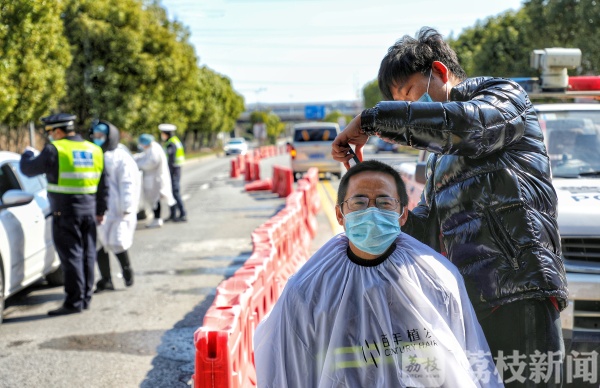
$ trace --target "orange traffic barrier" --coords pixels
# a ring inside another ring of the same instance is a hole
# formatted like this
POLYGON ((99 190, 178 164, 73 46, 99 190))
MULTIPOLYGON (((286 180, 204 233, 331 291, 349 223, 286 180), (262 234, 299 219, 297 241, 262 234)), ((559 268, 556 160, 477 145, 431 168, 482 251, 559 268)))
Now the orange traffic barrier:
POLYGON ((251 182, 253 179, 253 169, 251 165, 251 160, 248 158, 246 158, 245 163, 245 169, 244 174, 246 183, 247 182, 251 182))
MULTIPOLYGON (((273 217, 257 228, 251 235, 253 246, 253 253, 244 264, 234 275, 220 284, 213 303, 205 315, 203 325, 194 333, 195 353, 195 369, 192 378, 194 387, 229 388, 256 387, 256 375, 253 359, 253 334, 256 326, 273 307, 291 275, 308 259, 310 242, 316 227, 312 223, 320 204, 316 196, 317 171, 306 173, 307 178, 300 180, 296 193, 289 190, 285 177, 290 170, 276 166, 278 171, 273 173, 273 187, 277 174, 283 185, 279 184, 278 193, 287 190, 285 207, 273 217)), ((252 178, 253 165, 246 159, 246 170, 251 173, 245 176, 252 178)), ((256 181, 257 185, 263 181, 256 181)), ((254 163, 259 164, 255 158, 254 163)))
POLYGON ((195 361, 194 388, 243 388, 243 384, 245 368, 242 363, 247 362, 249 358, 244 347, 244 335, 240 321, 244 306, 234 306, 212 307, 206 313, 203 326, 194 333, 194 340, 196 351, 195 361))
POLYGON ((287 197, 293 190, 293 171, 289 168, 275 165, 273 168, 273 186, 272 191, 277 194, 281 197, 287 197))
POLYGON ((265 180, 260 180, 254 181, 245 185, 245 190, 248 191, 257 191, 266 190, 271 191, 272 189, 272 180, 270 179, 263 179, 265 180))
POLYGON ((236 159, 232 159, 231 162, 231 167, 230 176, 231 178, 235 178, 239 177, 240 174, 238 164, 238 160, 236 159))
POLYGON ((252 162, 253 172, 253 180, 259 180, 260 178, 260 161, 258 160, 254 160, 253 164, 252 162))
POLYGON ((237 158, 237 164, 241 175, 245 173, 245 155, 238 155, 237 158))

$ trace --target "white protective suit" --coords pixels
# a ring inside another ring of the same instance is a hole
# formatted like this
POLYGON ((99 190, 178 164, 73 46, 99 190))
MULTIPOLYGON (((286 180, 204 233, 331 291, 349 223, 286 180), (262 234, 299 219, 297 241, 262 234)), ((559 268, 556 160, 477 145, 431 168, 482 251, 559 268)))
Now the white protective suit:
POLYGON ((129 152, 119 146, 115 146, 115 148, 104 152, 104 167, 109 188, 108 202, 104 222, 97 229, 98 237, 100 244, 116 254, 126 251, 131 247, 136 226, 141 186, 140 172, 135 161, 129 152))
POLYGON ((503 387, 497 380, 496 370, 486 341, 466 292, 463 280, 456 267, 432 249, 402 232, 395 241, 396 247, 383 262, 359 265, 348 257, 348 237, 343 233, 334 237, 309 259, 289 281, 270 314, 258 325, 254 337, 254 349, 258 388, 311 387, 391 387, 503 387))
POLYGON ((148 206, 153 209, 160 198, 165 199, 169 207, 177 203, 173 196, 172 191, 171 180, 164 149, 157 142, 152 141, 149 148, 141 153, 134 155, 135 160, 138 166, 143 172, 143 179, 142 188, 144 192, 144 198, 148 206))

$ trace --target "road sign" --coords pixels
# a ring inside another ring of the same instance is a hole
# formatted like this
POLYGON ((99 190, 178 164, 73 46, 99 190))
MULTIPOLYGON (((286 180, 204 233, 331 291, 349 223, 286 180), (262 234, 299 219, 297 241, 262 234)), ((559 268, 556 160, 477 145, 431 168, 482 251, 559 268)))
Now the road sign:
POLYGON ((323 119, 325 116, 325 106, 323 105, 309 105, 305 106, 305 118, 308 119, 323 119))

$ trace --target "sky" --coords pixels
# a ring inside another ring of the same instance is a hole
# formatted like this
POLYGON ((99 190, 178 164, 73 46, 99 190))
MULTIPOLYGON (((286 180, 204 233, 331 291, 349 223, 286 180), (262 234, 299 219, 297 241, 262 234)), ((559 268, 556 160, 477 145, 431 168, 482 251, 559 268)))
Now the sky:
POLYGON ((404 35, 413 36, 423 26, 435 27, 445 37, 458 37, 462 30, 511 9, 518 10, 523 0, 485 0, 481 1, 463 0, 361 0, 161 0, 161 5, 166 9, 170 20, 176 20, 188 27, 191 33, 190 42, 195 48, 199 64, 231 79, 233 88, 243 96, 246 104, 263 103, 305 103, 358 100, 362 98, 362 87, 376 78, 379 65, 388 48, 404 35))

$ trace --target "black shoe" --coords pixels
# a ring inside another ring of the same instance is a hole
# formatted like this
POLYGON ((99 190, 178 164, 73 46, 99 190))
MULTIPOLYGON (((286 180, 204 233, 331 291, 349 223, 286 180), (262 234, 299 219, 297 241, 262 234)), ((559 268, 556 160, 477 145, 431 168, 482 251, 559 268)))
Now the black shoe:
POLYGON ((125 286, 128 287, 132 286, 134 282, 133 276, 133 272, 131 268, 124 268, 123 271, 123 277, 125 282, 125 286))
POLYGON ((99 293, 106 290, 115 290, 111 280, 109 279, 102 279, 98 281, 96 285, 96 289, 93 293, 99 293))
POLYGON ((177 222, 187 222, 187 217, 184 215, 176 219, 177 222))
POLYGON ((63 306, 60 307, 60 308, 53 310, 48 311, 47 315, 52 316, 57 316, 73 314, 77 313, 81 313, 81 310, 74 309, 63 306))
POLYGON ((172 215, 170 217, 164 220, 164 222, 177 222, 178 220, 178 218, 176 216, 172 215))

